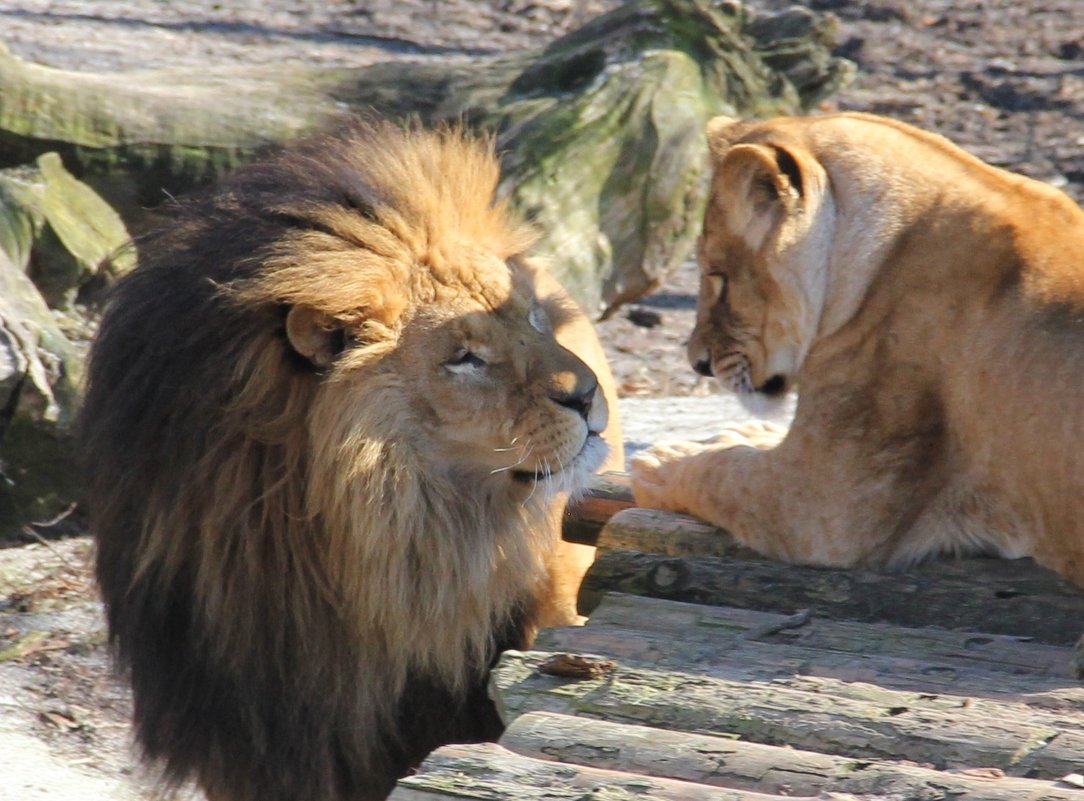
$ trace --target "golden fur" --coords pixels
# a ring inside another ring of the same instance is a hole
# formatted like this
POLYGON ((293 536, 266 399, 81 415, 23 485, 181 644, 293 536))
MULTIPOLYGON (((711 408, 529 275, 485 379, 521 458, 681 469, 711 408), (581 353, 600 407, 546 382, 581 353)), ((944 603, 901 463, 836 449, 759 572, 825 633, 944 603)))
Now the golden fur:
POLYGON ((499 167, 490 149, 453 131, 422 133, 374 122, 304 143, 279 157, 235 172, 214 194, 177 209, 169 226, 141 247, 141 267, 119 284, 94 347, 83 424, 91 483, 88 495, 99 545, 98 570, 113 639, 134 683, 137 736, 149 757, 162 761, 169 780, 194 777, 213 801, 381 798, 401 773, 442 742, 493 737, 500 725, 485 695, 485 675, 500 648, 526 646, 537 625, 574 622, 575 593, 592 551, 559 543, 563 503, 606 459, 621 464, 620 431, 606 416, 613 383, 590 323, 547 274, 525 256, 532 237, 495 198, 499 167))
POLYGON ((1028 555, 1084 587, 1084 212, 1062 193, 1044 184, 986 165, 942 138, 894 121, 860 113, 749 123, 720 119, 708 126, 715 177, 699 252, 702 274, 697 324, 688 349, 693 366, 750 400, 770 400, 797 386, 799 399, 794 422, 786 435, 759 424, 726 432, 718 443, 660 445, 633 460, 634 492, 644 505, 683 510, 713 521, 765 555, 811 564, 903 566, 934 553, 990 552, 1008 557, 1028 555))

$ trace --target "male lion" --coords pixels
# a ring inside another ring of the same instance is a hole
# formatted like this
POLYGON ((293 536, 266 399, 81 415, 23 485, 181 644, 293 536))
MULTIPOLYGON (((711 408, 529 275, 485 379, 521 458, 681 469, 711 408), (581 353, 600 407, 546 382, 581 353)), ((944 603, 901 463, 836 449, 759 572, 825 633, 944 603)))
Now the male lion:
POLYGON ((424 132, 372 121, 319 139, 231 175, 217 191, 176 208, 172 223, 140 246, 141 267, 118 283, 92 351, 83 420, 92 520, 98 539, 97 573, 119 662, 131 672, 137 740, 170 781, 194 778, 212 801, 316 801, 382 798, 400 776, 438 744, 495 737, 501 724, 485 692, 486 673, 501 649, 526 646, 538 625, 571 622, 584 555, 558 545, 564 500, 607 460, 603 431, 620 465, 620 432, 606 417, 613 382, 590 324, 558 286, 524 255, 532 238, 494 197, 499 168, 490 148, 452 131, 424 132))
POLYGON ((697 321, 688 350, 693 367, 747 398, 772 398, 800 386, 796 417, 785 438, 760 425, 727 432, 712 444, 659 445, 633 460, 633 487, 639 503, 696 514, 730 530, 738 539, 767 556, 808 564, 904 566, 933 553, 988 552, 1008 557, 1028 555, 1084 587, 1084 214, 1069 198, 1047 185, 988 166, 940 137, 897 122, 862 113, 742 123, 716 118, 707 130, 714 166, 713 189, 698 253, 702 270, 697 321))

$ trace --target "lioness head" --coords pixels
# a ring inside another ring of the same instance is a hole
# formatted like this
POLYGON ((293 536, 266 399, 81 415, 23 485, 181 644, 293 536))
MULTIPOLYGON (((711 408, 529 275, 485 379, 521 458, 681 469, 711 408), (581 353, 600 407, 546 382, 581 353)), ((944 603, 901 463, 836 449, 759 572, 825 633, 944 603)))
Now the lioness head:
POLYGON ((701 272, 697 320, 687 351, 695 371, 715 378, 747 403, 780 398, 795 385, 799 369, 814 339, 825 301, 827 257, 835 211, 823 168, 803 150, 777 134, 769 140, 752 125, 718 117, 709 123, 708 136, 713 172, 711 191, 697 254, 701 272))

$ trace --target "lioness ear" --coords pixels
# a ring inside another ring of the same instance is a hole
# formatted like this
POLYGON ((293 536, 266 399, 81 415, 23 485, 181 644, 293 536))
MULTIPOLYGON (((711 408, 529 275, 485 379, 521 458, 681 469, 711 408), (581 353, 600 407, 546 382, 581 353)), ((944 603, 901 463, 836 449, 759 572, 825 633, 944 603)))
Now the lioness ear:
POLYGON ((753 248, 759 248, 771 230, 780 223, 795 209, 805 190, 805 184, 799 159, 789 150, 778 145, 738 144, 729 149, 717 169, 716 186, 726 210, 728 222, 733 230, 742 234, 753 248))
POLYGON ((324 368, 330 365, 345 347, 346 336, 342 324, 329 315, 306 306, 294 306, 289 310, 286 320, 286 334, 291 345, 297 353, 318 368, 324 368))
POLYGON ((804 183, 798 159, 787 149, 779 145, 738 144, 728 150, 719 168, 720 176, 723 180, 723 185, 740 193, 751 202, 761 207, 779 201, 788 206, 804 193, 804 183))

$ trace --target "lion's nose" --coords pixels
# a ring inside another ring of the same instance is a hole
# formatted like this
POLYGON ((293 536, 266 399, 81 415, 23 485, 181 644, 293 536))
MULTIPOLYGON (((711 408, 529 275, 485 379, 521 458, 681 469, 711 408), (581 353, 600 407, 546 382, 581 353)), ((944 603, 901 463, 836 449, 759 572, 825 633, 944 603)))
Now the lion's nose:
POLYGON ((713 375, 713 371, 710 358, 706 357, 702 357, 694 362, 693 367, 694 371, 703 376, 710 377, 713 375))
POLYGON ((557 391, 550 395, 551 399, 559 405, 577 412, 584 420, 588 419, 597 388, 597 379, 592 378, 589 382, 581 382, 570 392, 557 391))

